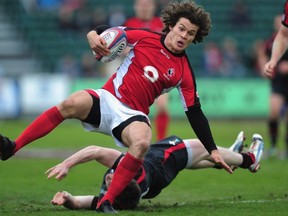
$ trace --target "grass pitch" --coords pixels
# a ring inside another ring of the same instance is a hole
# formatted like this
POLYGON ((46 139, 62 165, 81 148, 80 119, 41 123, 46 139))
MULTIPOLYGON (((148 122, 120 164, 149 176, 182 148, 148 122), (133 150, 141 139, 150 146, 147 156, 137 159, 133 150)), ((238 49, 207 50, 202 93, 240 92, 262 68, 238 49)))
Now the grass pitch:
MULTIPOLYGON (((201 170, 186 170, 180 173, 176 180, 155 199, 147 200, 142 200, 138 208, 133 211, 121 211, 120 214, 137 216, 144 215, 163 215, 168 216, 181 215, 219 215, 223 216, 230 215, 287 215, 288 207, 288 170, 288 160, 268 159, 264 155, 259 172, 252 174, 248 170, 238 169, 231 175, 222 170, 207 169, 201 170)), ((93 162, 80 165, 72 169, 67 177, 59 182, 53 179, 47 181, 44 171, 63 160, 59 158, 22 158, 19 151, 19 156, 14 157, 7 161, 0 163, 0 215, 45 215, 50 216, 65 215, 95 215, 95 211, 73 211, 51 205, 50 200, 57 191, 66 190, 75 195, 98 194, 101 181, 105 168, 93 162)), ((111 138, 97 133, 88 133, 83 130, 77 121, 66 121, 47 136, 28 145, 21 152, 30 152, 34 150, 56 149, 57 152, 64 151, 68 154, 88 145, 94 144, 116 148, 111 138)), ((240 130, 244 130, 247 137, 246 143, 250 144, 252 133, 259 133, 263 136, 265 143, 265 151, 270 147, 266 135, 266 121, 225 121, 211 121, 211 128, 217 144, 228 147, 234 140, 240 130)), ((28 125, 29 121, 6 121, 0 123, 0 132, 14 139, 28 125)), ((183 138, 195 137, 187 121, 172 120, 169 133, 178 135, 183 138)), ((279 148, 284 149, 283 142, 279 148)))

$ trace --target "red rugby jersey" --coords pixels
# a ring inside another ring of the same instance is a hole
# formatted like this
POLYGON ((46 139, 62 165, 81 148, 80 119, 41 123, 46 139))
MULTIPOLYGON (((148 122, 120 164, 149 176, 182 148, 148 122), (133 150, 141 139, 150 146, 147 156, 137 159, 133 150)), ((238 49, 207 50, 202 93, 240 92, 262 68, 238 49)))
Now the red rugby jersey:
POLYGON ((188 107, 200 104, 196 88, 195 77, 187 56, 185 52, 179 54, 175 54, 169 51, 164 44, 165 35, 160 34, 147 30, 126 28, 128 43, 133 45, 133 49, 129 53, 117 71, 106 83, 103 87, 119 99, 119 100, 133 109, 149 114, 149 107, 153 104, 155 99, 163 93, 169 92, 171 89, 176 88, 179 90, 181 101, 186 112, 188 107))
POLYGON ((163 24, 160 18, 155 16, 154 18, 149 21, 145 21, 141 20, 136 17, 133 17, 127 20, 124 25, 125 26, 133 28, 147 28, 153 31, 160 32, 162 31, 163 25, 163 24))

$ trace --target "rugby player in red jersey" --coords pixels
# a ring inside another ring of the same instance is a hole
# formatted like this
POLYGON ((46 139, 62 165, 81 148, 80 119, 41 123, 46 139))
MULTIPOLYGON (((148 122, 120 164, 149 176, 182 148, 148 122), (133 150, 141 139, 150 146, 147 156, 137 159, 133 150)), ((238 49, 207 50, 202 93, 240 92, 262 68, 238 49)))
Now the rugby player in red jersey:
MULTIPOLYGON (((6 160, 27 144, 46 135, 66 119, 74 118, 82 121, 84 127, 89 131, 100 132, 112 136, 118 146, 127 146, 128 150, 115 171, 114 178, 105 196, 98 202, 97 211, 108 213, 116 213, 112 205, 115 199, 135 176, 143 163, 144 158, 152 139, 152 133, 148 116, 150 107, 158 96, 174 88, 178 89, 183 107, 190 124, 195 133, 210 155, 213 161, 225 168, 227 172, 233 173, 230 167, 226 164, 218 150, 211 132, 208 120, 202 110, 196 84, 195 76, 185 51, 191 43, 198 43, 203 41, 204 37, 208 35, 211 28, 211 22, 209 14, 200 6, 193 1, 172 2, 162 11, 161 15, 164 26, 162 34, 143 29, 134 29, 124 28, 127 34, 129 44, 133 47, 118 69, 105 84, 102 88, 95 90, 91 89, 78 91, 69 96, 66 100, 44 112, 37 118, 13 141, 4 136, 0 135, 0 156, 2 160, 6 160)), ((98 35, 109 27, 100 26, 94 30, 90 31, 87 36, 90 47, 98 55, 108 55, 109 53, 104 40, 98 35)))
POLYGON ((163 28, 164 27, 160 17, 156 16, 156 4, 155 0, 135 0, 134 4, 134 8, 135 16, 131 17, 125 21, 124 26, 135 28, 146 28, 156 32, 161 32, 163 28))

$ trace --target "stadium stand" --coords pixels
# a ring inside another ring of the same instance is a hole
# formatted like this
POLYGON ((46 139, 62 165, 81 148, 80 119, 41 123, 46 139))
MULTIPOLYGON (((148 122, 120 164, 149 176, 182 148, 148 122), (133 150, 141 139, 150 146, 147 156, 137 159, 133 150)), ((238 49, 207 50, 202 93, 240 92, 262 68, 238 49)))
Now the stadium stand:
POLYGON ((3 8, 0 8, 0 64, 2 71, 3 75, 9 74, 10 77, 16 77, 22 73, 23 71, 32 73, 42 71, 41 65, 38 62, 33 56, 29 48, 25 42, 19 36, 12 23, 11 24, 5 15, 4 17, 3 8))
MULTIPOLYGON (((0 6, 6 16, 17 28, 23 40, 25 40, 31 49, 31 53, 34 53, 44 67, 46 71, 54 71, 57 60, 66 53, 70 52, 79 59, 83 53, 89 49, 86 39, 86 34, 83 32, 71 34, 63 34, 58 26, 57 11, 42 11, 36 9, 28 13, 24 8, 20 0, 2 0, 0 6)), ((223 0, 212 1, 206 0, 198 0, 197 3, 204 6, 211 14, 213 27, 211 33, 206 39, 220 43, 225 36, 230 36, 236 39, 241 53, 245 55, 249 51, 254 41, 259 38, 264 39, 268 37, 272 30, 271 23, 275 14, 282 13, 283 1, 273 1, 269 0, 255 1, 244 1, 249 11, 251 19, 249 25, 244 25, 240 29, 236 22, 233 26, 229 21, 229 15, 235 1, 223 0)), ((190 48, 187 52, 190 56, 191 62, 197 74, 201 75, 201 58, 203 45, 199 44, 190 48)), ((108 14, 110 6, 115 4, 115 1, 107 0, 87 0, 87 6, 93 8, 102 6, 108 14)), ((133 0, 123 0, 116 2, 123 6, 124 12, 127 17, 133 15, 133 0)))

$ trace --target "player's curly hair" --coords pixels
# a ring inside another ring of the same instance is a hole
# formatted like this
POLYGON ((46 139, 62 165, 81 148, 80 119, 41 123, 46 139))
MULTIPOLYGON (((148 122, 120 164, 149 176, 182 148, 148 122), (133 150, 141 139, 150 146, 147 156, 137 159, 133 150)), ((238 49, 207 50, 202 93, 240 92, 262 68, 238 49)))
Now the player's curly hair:
POLYGON ((190 0, 184 0, 186 1, 175 2, 169 3, 167 7, 166 8, 162 10, 161 14, 162 22, 164 23, 164 27, 162 31, 162 32, 166 34, 170 31, 169 27, 174 27, 181 17, 182 18, 186 18, 192 23, 198 26, 199 28, 194 40, 193 39, 193 43, 197 43, 202 42, 204 37, 208 35, 211 28, 211 23, 210 14, 204 10, 203 6, 198 6, 194 1, 190 0))
POLYGON ((132 180, 122 192, 119 196, 115 198, 114 202, 113 207, 118 210, 133 209, 137 206, 140 200, 141 196, 141 191, 140 187, 136 181, 134 180, 132 180))

